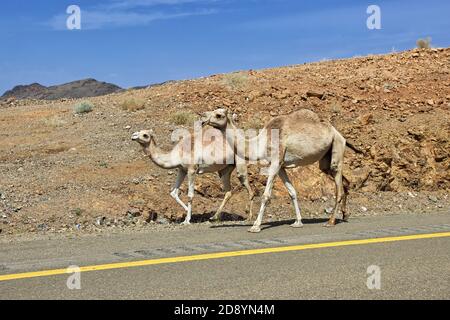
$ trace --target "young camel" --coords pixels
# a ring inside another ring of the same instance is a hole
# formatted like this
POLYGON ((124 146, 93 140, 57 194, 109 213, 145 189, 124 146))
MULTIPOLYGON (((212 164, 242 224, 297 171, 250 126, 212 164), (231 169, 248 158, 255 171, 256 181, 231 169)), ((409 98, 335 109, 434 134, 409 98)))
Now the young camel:
POLYGON ((203 132, 200 142, 196 139, 198 135, 193 138, 190 135, 183 138, 177 143, 171 151, 165 152, 159 148, 156 144, 152 130, 144 130, 136 132, 132 135, 132 140, 138 142, 142 147, 146 155, 158 166, 164 169, 178 169, 178 173, 175 185, 170 194, 176 201, 179 204, 186 210, 187 214, 183 224, 189 225, 192 215, 192 204, 194 193, 194 178, 196 174, 218 172, 222 182, 225 193, 224 198, 220 206, 211 220, 214 221, 220 220, 222 211, 224 207, 232 195, 230 182, 232 173, 236 167, 239 180, 243 186, 247 189, 250 200, 249 217, 251 220, 254 194, 252 189, 249 184, 246 164, 236 164, 235 155, 232 148, 224 148, 223 143, 227 143, 226 139, 222 136, 222 131, 211 128, 207 131, 209 136, 216 137, 220 135, 223 139, 210 139, 213 141, 205 141, 203 132), (203 152, 203 154, 196 154, 193 147, 194 143, 201 143, 206 150, 216 150, 215 147, 225 150, 225 152, 219 155, 203 152), (188 204, 186 205, 179 197, 180 187, 187 175, 188 179, 188 204), (222 142, 222 145, 214 145, 222 142), (221 159, 217 159, 220 155, 221 159))
MULTIPOLYGON (((343 220, 347 221, 349 217, 346 211, 346 202, 349 186, 349 182, 342 174, 344 155, 346 140, 331 124, 321 121, 315 113, 309 110, 303 109, 284 116, 279 116, 269 121, 257 136, 249 139, 239 132, 231 116, 226 109, 219 109, 205 113, 204 118, 208 119, 207 124, 224 131, 228 128, 226 135, 227 139, 234 148, 238 156, 246 160, 257 161, 265 160, 270 163, 268 178, 259 213, 257 219, 249 232, 260 232, 263 215, 271 194, 276 174, 280 177, 288 191, 293 203, 294 210, 296 214, 296 222, 290 226, 297 228, 303 226, 296 191, 287 174, 286 169, 309 165, 318 161, 320 169, 334 179, 336 187, 336 199, 334 209, 330 218, 325 226, 334 226, 340 209, 343 214, 343 220), (278 139, 273 138, 272 132, 278 133, 278 139), (254 150, 257 145, 257 152, 250 152, 250 148, 254 150)), ((353 146, 346 144, 351 148, 355 150, 353 146)))

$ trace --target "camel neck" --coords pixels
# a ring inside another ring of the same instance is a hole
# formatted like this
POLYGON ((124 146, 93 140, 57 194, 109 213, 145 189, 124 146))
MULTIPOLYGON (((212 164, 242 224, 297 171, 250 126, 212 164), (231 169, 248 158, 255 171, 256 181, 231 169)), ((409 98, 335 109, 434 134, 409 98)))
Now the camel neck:
POLYGON ((252 161, 256 161, 261 160, 264 156, 264 151, 267 146, 266 143, 266 130, 264 129, 256 136, 250 138, 246 137, 243 131, 236 126, 232 119, 228 119, 228 124, 231 128, 231 134, 226 135, 228 140, 233 146, 235 153, 241 158, 252 161))
POLYGON ((146 146, 144 148, 144 153, 158 166, 165 169, 171 169, 175 168, 179 166, 179 163, 173 159, 171 152, 165 152, 158 147, 153 137, 151 137, 150 143, 146 146))

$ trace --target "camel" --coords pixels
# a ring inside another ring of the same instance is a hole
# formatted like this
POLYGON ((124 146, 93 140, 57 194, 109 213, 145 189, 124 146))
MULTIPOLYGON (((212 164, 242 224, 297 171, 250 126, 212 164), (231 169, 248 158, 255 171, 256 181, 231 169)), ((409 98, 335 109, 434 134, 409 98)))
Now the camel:
POLYGON ((350 182, 342 175, 345 147, 347 146, 358 152, 352 145, 347 143, 344 137, 330 124, 320 120, 317 114, 305 108, 290 114, 276 117, 269 121, 256 137, 250 138, 245 137, 236 126, 232 116, 224 107, 204 114, 205 123, 223 131, 238 156, 246 160, 257 161, 265 161, 269 163, 268 178, 257 219, 254 224, 248 231, 256 233, 261 231, 261 225, 265 209, 271 196, 274 180, 277 175, 281 178, 292 200, 297 220, 291 226, 295 228, 303 227, 301 214, 297 198, 297 193, 287 174, 286 169, 309 165, 318 162, 320 170, 335 180, 336 196, 335 205, 331 216, 325 226, 330 227, 335 225, 338 212, 342 211, 344 221, 348 221, 349 216, 346 209, 346 203, 350 182), (258 146, 256 152, 250 152, 251 147, 258 146), (271 136, 274 131, 278 139, 271 136))
MULTIPOLYGON (((132 140, 138 142, 142 147, 146 155, 159 167, 165 169, 178 169, 178 173, 175 184, 170 194, 175 200, 180 205, 185 209, 187 213, 183 225, 189 225, 192 217, 192 203, 194 195, 194 179, 196 174, 217 172, 222 182, 225 195, 221 204, 214 215, 210 220, 217 221, 221 219, 221 214, 223 209, 232 196, 231 185, 230 181, 232 173, 236 167, 239 180, 248 191, 250 203, 249 212, 249 219, 252 219, 252 210, 254 194, 248 180, 247 165, 244 163, 236 164, 235 155, 232 148, 223 148, 223 143, 227 143, 226 139, 210 139, 213 141, 205 141, 203 132, 200 141, 197 140, 199 134, 192 139, 191 135, 187 135, 181 138, 171 151, 167 152, 160 149, 156 144, 153 131, 151 130, 143 130, 132 134, 132 140), (202 154, 195 154, 195 148, 192 150, 193 143, 200 143, 211 148, 217 147, 225 150, 220 159, 215 159, 220 155, 202 154), (180 199, 179 195, 180 187, 187 175, 188 179, 188 201, 187 205, 180 199), (215 144, 222 144, 217 146, 215 144)), ((222 132, 211 127, 208 131, 210 136, 222 136, 222 132)))

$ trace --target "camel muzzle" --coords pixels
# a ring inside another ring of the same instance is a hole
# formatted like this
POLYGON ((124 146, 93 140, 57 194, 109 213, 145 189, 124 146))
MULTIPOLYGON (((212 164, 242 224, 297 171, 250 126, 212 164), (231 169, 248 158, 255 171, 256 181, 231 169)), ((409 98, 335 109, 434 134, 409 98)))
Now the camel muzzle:
POLYGON ((135 141, 139 139, 139 133, 133 133, 132 137, 131 135, 131 140, 135 141))

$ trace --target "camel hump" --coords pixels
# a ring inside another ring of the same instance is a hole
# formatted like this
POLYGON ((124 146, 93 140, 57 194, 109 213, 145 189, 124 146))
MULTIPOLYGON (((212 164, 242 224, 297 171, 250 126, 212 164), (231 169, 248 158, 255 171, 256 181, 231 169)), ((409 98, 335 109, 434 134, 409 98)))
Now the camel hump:
POLYGON ((318 115, 314 112, 308 109, 302 109, 293 113, 291 116, 297 120, 303 120, 315 122, 320 122, 321 120, 318 115))
POLYGON ((266 124, 266 129, 280 129, 288 127, 297 127, 310 124, 315 124, 319 123, 323 124, 323 122, 318 115, 314 112, 308 109, 302 109, 292 113, 288 115, 284 115, 276 117, 269 121, 267 125, 266 124))

